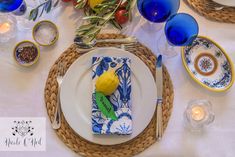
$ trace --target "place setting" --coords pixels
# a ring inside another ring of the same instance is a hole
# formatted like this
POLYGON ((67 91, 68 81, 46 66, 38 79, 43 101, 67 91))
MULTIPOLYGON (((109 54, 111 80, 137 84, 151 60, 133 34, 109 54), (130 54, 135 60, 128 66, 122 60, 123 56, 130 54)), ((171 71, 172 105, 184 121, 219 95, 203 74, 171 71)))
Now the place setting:
POLYGON ((85 154, 91 150, 90 154, 109 155, 118 156, 119 153, 128 155, 133 155, 142 151, 157 141, 161 140, 171 114, 174 95, 172 82, 167 70, 163 65, 162 56, 157 57, 145 46, 140 43, 133 37, 128 37, 118 34, 113 34, 85 35, 93 29, 97 29, 90 24, 86 27, 91 26, 91 29, 87 30, 82 25, 78 30, 73 45, 65 51, 52 67, 48 77, 45 89, 45 100, 48 113, 51 118, 53 128, 57 130, 58 137, 62 137, 63 143, 74 143, 68 146, 73 150, 85 154), (79 145, 84 142, 84 146, 76 147, 75 149, 73 145, 79 145), (150 140, 139 141, 142 139, 148 139, 150 140), (140 144, 143 149, 138 149, 140 144), (94 152, 94 148, 99 149, 94 152), (82 152, 79 151, 86 150, 82 152))
MULTIPOLYGON (((152 52, 146 47, 139 43, 135 43, 134 47, 128 49, 128 51, 119 48, 115 48, 119 44, 107 43, 99 43, 99 48, 82 55, 76 50, 79 50, 76 44, 73 45, 67 50, 63 54, 57 61, 51 70, 49 74, 45 89, 45 99, 49 116, 53 119, 57 101, 56 97, 50 97, 58 92, 56 88, 50 85, 56 86, 56 78, 58 69, 62 63, 67 72, 63 78, 63 82, 60 87, 60 97, 61 107, 64 117, 61 122, 61 126, 57 133, 59 137, 69 136, 62 140, 66 143, 70 143, 79 144, 79 142, 86 143, 85 147, 98 147, 102 152, 96 151, 92 153, 110 154, 112 152, 114 156, 124 151, 128 152, 132 149, 136 154, 140 151, 137 146, 141 144, 144 149, 156 141, 156 113, 156 98, 157 92, 155 82, 156 58, 152 52), (114 107, 113 109, 117 115, 114 118, 119 118, 116 123, 110 118, 103 117, 100 112, 94 99, 97 98, 94 93, 97 88, 105 93, 106 89, 113 85, 106 85, 102 82, 102 78, 110 83, 115 82, 112 78, 119 82, 117 89, 113 95, 107 97, 110 102, 114 107), (125 72, 120 67, 126 67, 127 78, 120 80, 119 77, 125 72), (107 71, 103 68, 114 69, 118 67, 120 70, 116 75, 111 71, 107 71), (144 138, 149 138, 149 141, 139 141, 144 138), (123 87, 126 83, 130 84, 127 87, 123 87), (78 74, 76 69, 82 69, 78 74), (117 145, 112 149, 112 145, 117 145), (131 145, 133 147, 124 147, 131 145), (149 58, 150 62, 145 59, 149 58), (125 102, 125 104, 119 104, 125 102), (76 137, 75 139, 70 137, 76 137), (104 148, 110 148, 107 150, 104 148)), ((162 117, 162 130, 165 130, 171 114, 171 110, 173 106, 173 86, 169 74, 164 66, 162 73, 163 86, 162 89, 163 99, 162 112, 165 114, 162 117)), ((116 39, 125 38, 125 36, 116 34, 100 34, 97 39, 116 39)), ((71 149, 75 149, 72 145, 68 145, 71 149)), ((76 150, 85 149, 81 147, 76 150)))
POLYGON ((228 23, 235 23, 235 13, 234 15, 235 9, 235 4, 234 0, 185 0, 186 4, 187 4, 197 12, 203 16, 211 20, 216 21, 228 23))
MULTIPOLYGON (((192 80, 198 84, 198 88, 204 88, 203 90, 212 92, 227 92, 234 84, 234 70, 233 63, 226 51, 215 41, 199 32, 200 27, 195 17, 188 13, 180 12, 180 0, 174 0, 55 0, 39 1, 31 8, 28 1, 21 0, 0 2, 0 43, 7 43, 16 36, 16 32, 21 30, 19 24, 23 27, 30 25, 32 40, 24 40, 15 44, 12 58, 20 68, 29 68, 37 64, 39 59, 43 59, 44 47, 58 46, 57 41, 66 39, 60 34, 60 29, 54 21, 39 18, 45 14, 52 14, 53 9, 61 5, 71 6, 76 11, 84 12, 83 22, 75 29, 73 42, 65 51, 61 50, 54 63, 50 65, 44 88, 44 102, 51 128, 63 143, 71 150, 80 155, 90 157, 99 156, 120 157, 137 155, 156 143, 161 145, 166 135, 164 134, 166 130, 175 106, 174 101, 175 91, 172 75, 168 71, 165 61, 181 55, 182 66, 192 80), (152 50, 142 43, 134 36, 128 36, 120 32, 127 27, 138 14, 146 23, 139 28, 150 33, 159 33, 160 37, 156 40, 156 50, 152 50), (107 25, 111 26, 120 33, 103 33, 107 25), (135 6, 138 13, 132 13, 135 6), (27 22, 21 22, 27 16, 27 22), (4 12, 8 16, 2 16, 4 12)), ((209 125, 213 125, 216 117, 212 102, 205 95, 204 99, 190 99, 182 112, 183 126, 192 134, 205 132, 209 125)), ((214 0, 217 5, 215 11, 233 10, 235 5, 229 0, 222 2, 214 0)), ((225 22, 233 22, 231 19, 225 22)))

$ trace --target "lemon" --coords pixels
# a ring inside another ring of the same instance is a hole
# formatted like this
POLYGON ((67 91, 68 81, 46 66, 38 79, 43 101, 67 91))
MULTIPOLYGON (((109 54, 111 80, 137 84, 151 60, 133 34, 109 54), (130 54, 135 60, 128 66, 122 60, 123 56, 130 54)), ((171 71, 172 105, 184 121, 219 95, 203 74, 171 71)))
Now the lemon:
POLYGON ((95 10, 95 6, 97 6, 97 5, 102 3, 104 1, 102 0, 88 0, 89 6, 94 10, 95 10))
POLYGON ((119 80, 117 75, 116 75, 114 71, 108 71, 104 72, 97 80, 96 83, 95 87, 96 85, 96 91, 99 92, 103 93, 105 95, 111 95, 117 88, 119 84, 119 80))

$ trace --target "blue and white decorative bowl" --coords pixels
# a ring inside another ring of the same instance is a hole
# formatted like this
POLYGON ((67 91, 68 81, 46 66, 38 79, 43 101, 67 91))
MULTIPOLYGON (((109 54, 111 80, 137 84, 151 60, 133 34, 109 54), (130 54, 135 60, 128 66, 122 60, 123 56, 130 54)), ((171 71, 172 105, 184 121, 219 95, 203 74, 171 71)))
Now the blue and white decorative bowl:
POLYGON ((199 84, 207 89, 212 90, 210 91, 220 92, 228 90, 233 84, 234 82, 234 69, 232 61, 230 59, 224 50, 216 43, 207 37, 199 36, 193 41, 192 45, 188 46, 182 48, 182 59, 184 66, 191 77, 199 84))

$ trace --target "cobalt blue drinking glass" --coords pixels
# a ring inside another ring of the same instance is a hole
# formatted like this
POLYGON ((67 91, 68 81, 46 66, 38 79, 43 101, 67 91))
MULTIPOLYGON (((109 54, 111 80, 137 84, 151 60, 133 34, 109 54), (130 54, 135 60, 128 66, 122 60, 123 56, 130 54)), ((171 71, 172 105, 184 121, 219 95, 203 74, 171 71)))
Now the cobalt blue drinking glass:
POLYGON ((11 12, 15 15, 19 15, 17 16, 23 15, 26 11, 27 7, 26 6, 26 2, 25 4, 24 0, 0 0, 0 12, 4 13, 8 13, 11 12))
POLYGON ((174 15, 171 17, 169 19, 166 23, 165 28, 165 34, 167 39, 169 43, 175 46, 187 46, 191 44, 197 36, 199 31, 199 27, 197 22, 191 15, 184 13, 181 13, 174 15))
POLYGON ((177 13, 178 10, 180 5, 180 1, 178 0, 138 0, 137 3, 138 9, 141 15, 146 19, 151 22, 157 23, 161 23, 166 21, 169 17, 177 13))
POLYGON ((187 46, 191 44, 197 36, 199 31, 199 27, 197 22, 191 15, 184 13, 180 13, 172 16, 168 19, 165 25, 165 34, 162 34, 158 41, 158 51, 163 55, 166 57, 172 57, 177 55, 179 51, 179 47, 182 46, 187 46))

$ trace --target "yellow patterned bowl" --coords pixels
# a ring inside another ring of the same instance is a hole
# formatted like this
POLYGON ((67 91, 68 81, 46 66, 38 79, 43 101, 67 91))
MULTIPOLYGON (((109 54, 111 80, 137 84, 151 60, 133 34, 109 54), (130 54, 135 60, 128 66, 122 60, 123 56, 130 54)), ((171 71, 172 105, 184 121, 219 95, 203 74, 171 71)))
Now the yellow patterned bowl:
POLYGON ((182 48, 182 52, 181 52, 183 64, 188 73, 194 81, 195 81, 203 87, 204 87, 209 90, 217 92, 222 92, 227 90, 233 85, 234 81, 234 69, 233 64, 231 60, 222 47, 220 47, 217 43, 207 37, 199 36, 193 41, 192 45, 188 46, 182 48))

